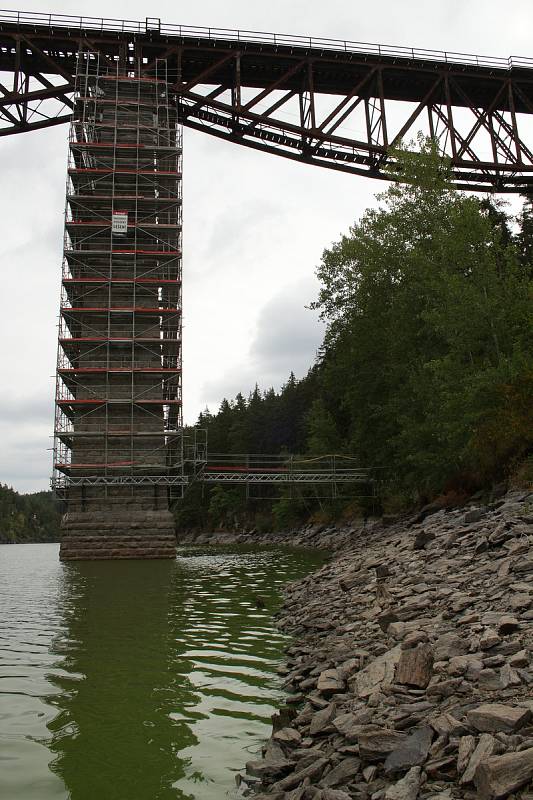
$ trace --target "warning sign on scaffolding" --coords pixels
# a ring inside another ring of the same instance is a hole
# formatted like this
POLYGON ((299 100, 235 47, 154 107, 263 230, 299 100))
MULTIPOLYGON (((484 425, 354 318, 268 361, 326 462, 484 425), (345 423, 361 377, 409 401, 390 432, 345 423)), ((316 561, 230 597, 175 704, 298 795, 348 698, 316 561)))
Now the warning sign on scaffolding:
POLYGON ((128 218, 128 212, 112 212, 112 234, 127 234, 128 218))

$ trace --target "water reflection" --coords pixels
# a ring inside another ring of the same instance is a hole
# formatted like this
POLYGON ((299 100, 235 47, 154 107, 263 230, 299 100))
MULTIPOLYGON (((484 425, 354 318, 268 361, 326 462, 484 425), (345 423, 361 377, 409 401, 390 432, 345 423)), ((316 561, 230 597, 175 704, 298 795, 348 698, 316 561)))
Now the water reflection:
POLYGON ((7 714, 0 713, 0 797, 18 800, 219 800, 233 792, 234 774, 268 735, 270 717, 281 694, 275 672, 284 641, 272 624, 271 613, 279 602, 279 584, 308 572, 322 557, 287 551, 185 550, 175 562, 114 562, 57 564, 55 548, 35 568, 30 565, 36 551, 22 547, 0 548, 0 624, 6 609, 12 624, 0 629, 0 698, 7 714), (18 550, 17 570, 5 569, 5 552, 10 556, 18 550))
POLYGON ((187 676, 190 666, 184 663, 180 672, 175 669, 176 645, 172 627, 168 625, 170 605, 184 602, 182 582, 175 579, 176 568, 173 562, 129 562, 75 563, 66 566, 63 584, 67 637, 53 643, 54 653, 64 656, 63 669, 67 672, 52 679, 61 689, 61 694, 49 699, 61 711, 49 726, 53 736, 50 748, 57 756, 50 766, 64 781, 74 800, 92 800, 96 797, 117 800, 127 797, 173 799, 180 796, 172 787, 177 778, 184 776, 185 766, 176 756, 179 749, 196 741, 189 725, 171 716, 177 703, 193 703, 193 692, 187 676))

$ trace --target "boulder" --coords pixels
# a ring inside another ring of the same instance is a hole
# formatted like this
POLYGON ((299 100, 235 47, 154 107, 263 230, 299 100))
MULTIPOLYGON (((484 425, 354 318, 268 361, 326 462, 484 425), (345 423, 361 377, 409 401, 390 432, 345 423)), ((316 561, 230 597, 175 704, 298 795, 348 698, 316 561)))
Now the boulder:
MULTIPOLYGON (((342 790, 329 788, 324 788, 322 791, 322 800, 352 800, 349 794, 342 790)), ((286 796, 286 800, 291 800, 293 799, 286 796)), ((305 793, 305 786, 304 791, 305 793)))
POLYGON ((396 647, 379 656, 371 662, 362 670, 357 674, 353 680, 356 693, 360 698, 364 698, 368 697, 381 687, 382 683, 393 683, 395 668, 400 658, 401 650, 401 646, 397 645, 396 647))
POLYGON ((330 703, 323 709, 314 714, 311 721, 309 734, 313 736, 323 732, 329 729, 332 722, 335 718, 337 710, 335 703, 330 703))
POLYGON ((471 524, 479 521, 485 516, 487 512, 487 508, 476 508, 478 509, 473 509, 465 513, 462 521, 466 524, 471 524))
POLYGON ((530 709, 509 706, 501 704, 496 703, 492 704, 484 704, 467 712, 467 717, 470 724, 477 730, 481 732, 513 732, 517 731, 529 722, 532 716, 530 709))
POLYGON ((451 714, 445 712, 429 722, 438 735, 451 736, 465 736, 468 732, 466 726, 458 720, 451 714))
POLYGON ((321 779, 320 784, 323 788, 340 786, 354 781, 360 767, 360 759, 353 757, 348 757, 341 761, 321 779))
POLYGON ((259 759, 261 760, 250 761, 246 763, 246 772, 250 775, 263 779, 271 780, 275 780, 285 775, 294 768, 295 762, 285 759, 273 760, 259 759))
MULTIPOLYGON (((464 785, 473 781, 477 767, 482 759, 489 757, 495 753, 497 745, 497 740, 491 735, 486 733, 481 735, 478 743, 468 760, 468 763, 460 779, 460 784, 464 785)), ((458 755, 461 756, 461 750, 458 755)))
POLYGON ((339 692, 342 692, 345 688, 345 683, 339 675, 336 669, 327 669, 321 673, 318 679, 317 686, 318 691, 327 697, 339 692))
POLYGON ((401 655, 397 666, 395 679, 396 683, 414 686, 425 689, 428 685, 432 676, 433 660, 433 653, 432 648, 427 644, 423 643, 414 648, 401 651, 401 655))
POLYGON ((510 753, 485 759, 480 762, 475 772, 475 783, 477 787, 480 800, 499 800, 506 797, 516 790, 530 782, 533 778, 533 747, 520 752, 510 753))
POLYGON ((393 775, 401 773, 414 766, 422 765, 426 760, 432 742, 433 732, 430 727, 424 726, 414 731, 393 750, 387 757, 384 767, 386 775, 393 775))
POLYGON ((413 545, 413 550, 420 550, 425 549, 426 545, 435 539, 435 533, 431 531, 427 530, 421 530, 417 532, 413 545))
POLYGON ((462 775, 468 764, 476 746, 475 741, 475 736, 467 735, 461 737, 459 741, 457 764, 457 771, 459 775, 462 775))
POLYGON ((371 709, 365 708, 355 712, 350 712, 340 715, 333 720, 333 727, 341 734, 350 740, 354 740, 361 731, 362 726, 368 725, 372 716, 371 709))
POLYGON ((421 768, 417 766, 412 768, 407 775, 395 784, 387 788, 384 796, 385 800, 416 800, 419 792, 421 777, 421 768))
POLYGON ((469 646, 467 641, 454 632, 449 632, 439 636, 434 646, 434 655, 435 661, 441 661, 450 659, 454 657, 463 655, 468 653, 469 646))
POLYGON ((359 753, 363 760, 369 762, 375 762, 383 760, 401 744, 406 738, 406 734, 387 728, 376 728, 367 732, 363 732, 358 735, 359 753))
POLYGON ((293 728, 283 728, 273 734, 273 739, 282 745, 289 746, 297 746, 301 743, 302 737, 299 731, 293 728))
POLYGON ((319 778, 328 762, 326 758, 317 758, 309 765, 302 769, 298 770, 272 785, 272 791, 277 791, 281 792, 290 790, 295 788, 307 778, 311 781, 316 780, 319 778))
POLYGON ((502 635, 508 635, 518 630, 520 626, 520 624, 514 616, 510 615, 503 615, 498 622, 498 633, 502 635))

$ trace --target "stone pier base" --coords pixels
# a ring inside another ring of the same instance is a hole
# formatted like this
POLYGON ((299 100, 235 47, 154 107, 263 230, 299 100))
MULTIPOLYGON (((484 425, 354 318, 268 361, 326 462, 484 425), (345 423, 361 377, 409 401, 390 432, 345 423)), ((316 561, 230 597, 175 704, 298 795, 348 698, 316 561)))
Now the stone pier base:
POLYGON ((109 513, 92 511, 69 513, 63 518, 60 551, 60 560, 149 559, 174 559, 176 554, 176 540, 173 517, 170 511, 162 511, 126 512, 118 516, 109 513))

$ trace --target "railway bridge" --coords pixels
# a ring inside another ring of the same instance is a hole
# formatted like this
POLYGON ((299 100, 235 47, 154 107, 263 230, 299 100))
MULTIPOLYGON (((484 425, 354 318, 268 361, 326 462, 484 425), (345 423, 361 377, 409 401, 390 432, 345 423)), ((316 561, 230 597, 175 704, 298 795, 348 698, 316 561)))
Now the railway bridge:
POLYGON ((381 179, 389 178, 398 145, 421 130, 435 139, 441 152, 449 157, 455 186, 475 191, 526 192, 533 188, 533 59, 505 59, 335 40, 162 24, 157 18, 134 21, 0 11, 0 136, 28 133, 59 124, 69 125, 67 179, 57 370, 53 488, 67 500, 61 558, 174 557, 175 537, 170 502, 182 492, 192 474, 202 481, 285 485, 362 484, 369 476, 355 465, 287 460, 209 460, 204 446, 189 448, 183 436, 181 385, 182 179, 182 127, 188 127, 247 147, 313 165, 381 179))

